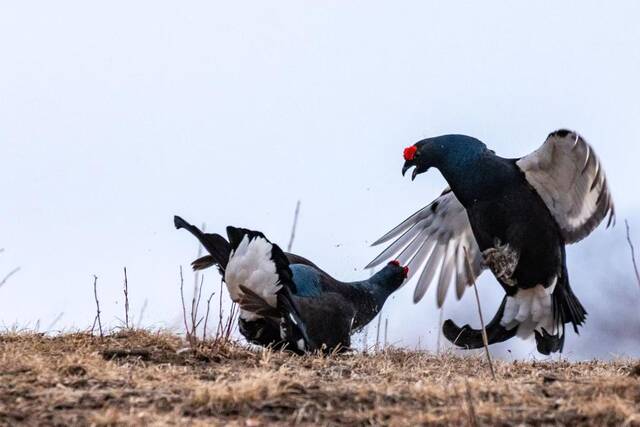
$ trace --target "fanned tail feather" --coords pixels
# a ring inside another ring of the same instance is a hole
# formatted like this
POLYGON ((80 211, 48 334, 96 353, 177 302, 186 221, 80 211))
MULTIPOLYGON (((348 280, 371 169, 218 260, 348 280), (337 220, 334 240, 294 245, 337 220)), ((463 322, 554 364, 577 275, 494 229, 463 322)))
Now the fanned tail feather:
POLYGON ((535 337, 538 351, 543 354, 548 355, 555 352, 563 352, 565 337, 565 324, 570 323, 575 333, 579 334, 578 327, 583 325, 586 319, 587 312, 571 289, 565 260, 566 256, 566 251, 564 246, 562 250, 563 264, 562 274, 559 278, 558 283, 552 295, 553 305, 553 312, 556 329, 556 335, 552 334, 545 330, 539 331, 535 331, 535 337))
POLYGON ((208 251, 210 255, 200 258, 192 263, 193 270, 200 270, 216 264, 223 275, 229 260, 231 249, 229 242, 218 234, 203 233, 199 228, 190 224, 179 216, 174 216, 174 224, 177 229, 185 229, 198 239, 204 248, 208 251))

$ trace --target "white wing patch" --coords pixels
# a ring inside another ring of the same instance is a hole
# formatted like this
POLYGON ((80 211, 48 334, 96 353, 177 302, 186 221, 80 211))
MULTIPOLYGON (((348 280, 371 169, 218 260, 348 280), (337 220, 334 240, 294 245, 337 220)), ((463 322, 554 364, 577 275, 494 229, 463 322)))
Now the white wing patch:
POLYGON ((535 189, 548 207, 560 228, 566 243, 574 243, 586 237, 600 224, 605 217, 609 216, 608 226, 615 222, 615 210, 603 168, 592 147, 577 133, 564 130, 559 130, 549 135, 543 145, 536 151, 518 160, 517 164, 525 174, 527 180, 535 189))
POLYGON ((528 338, 536 330, 540 331, 543 327, 549 334, 556 335, 556 323, 554 320, 552 302, 552 295, 557 283, 557 276, 553 281, 551 285, 546 288, 541 284, 529 289, 521 289, 512 297, 508 296, 505 307, 503 316, 500 323, 504 327, 509 330, 518 327, 517 335, 522 338, 528 338))
POLYGON ((442 306, 451 282, 455 282, 457 298, 461 298, 467 286, 471 285, 474 278, 478 277, 484 269, 483 258, 472 231, 466 211, 452 192, 448 189, 430 204, 420 210, 376 241, 373 246, 396 239, 365 268, 371 268, 394 259, 398 260, 401 265, 407 265, 409 269, 408 279, 420 272, 414 293, 414 302, 421 300, 426 293, 431 283, 437 280, 437 306, 442 306), (465 248, 468 255, 471 271, 467 267, 465 256, 465 248))
MULTIPOLYGON (((259 237, 250 240, 246 234, 235 251, 231 253, 226 269, 224 279, 232 300, 238 304, 242 295, 241 284, 263 298, 271 307, 276 307, 277 301, 277 293, 282 287, 279 281, 279 277, 276 271, 276 266, 271 257, 272 249, 272 244, 263 238, 259 237)), ((241 309, 240 317, 246 320, 254 320, 262 317, 253 313, 241 309)))

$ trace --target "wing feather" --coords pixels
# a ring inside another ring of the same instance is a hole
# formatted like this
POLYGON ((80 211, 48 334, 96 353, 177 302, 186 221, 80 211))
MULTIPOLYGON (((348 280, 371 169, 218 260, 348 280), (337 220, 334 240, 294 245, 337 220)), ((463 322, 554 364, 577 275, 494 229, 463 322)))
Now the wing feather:
POLYGON ((446 247, 446 243, 438 243, 431 254, 414 290, 414 304, 420 301, 426 293, 431 283, 434 279, 437 271, 443 261, 444 254, 446 247))
POLYGON ((464 262, 464 248, 467 248, 474 277, 479 276, 483 270, 482 255, 473 235, 466 211, 451 191, 447 188, 437 199, 411 216, 375 242, 373 246, 396 239, 366 267, 371 268, 395 258, 409 267, 409 276, 407 281, 415 275, 419 276, 414 292, 414 301, 417 302, 422 299, 432 282, 438 281, 436 293, 438 306, 442 306, 451 283, 455 282, 456 294, 459 299, 472 280, 464 262))
POLYGON ((605 174, 600 161, 592 147, 575 131, 559 130, 550 134, 541 147, 533 153, 518 160, 517 164, 524 173, 527 180, 543 199, 559 226, 566 243, 575 243, 586 237, 608 216, 607 227, 615 223, 615 209, 605 174))
POLYGON ((389 260, 394 259, 396 255, 400 253, 422 230, 423 227, 428 227, 426 220, 421 220, 410 228, 401 230, 403 234, 384 250, 372 261, 364 268, 373 268, 389 260))
POLYGON ((456 249, 455 245, 449 240, 445 253, 441 267, 437 290, 437 301, 438 307, 442 307, 447 294, 456 265, 455 258, 456 249))

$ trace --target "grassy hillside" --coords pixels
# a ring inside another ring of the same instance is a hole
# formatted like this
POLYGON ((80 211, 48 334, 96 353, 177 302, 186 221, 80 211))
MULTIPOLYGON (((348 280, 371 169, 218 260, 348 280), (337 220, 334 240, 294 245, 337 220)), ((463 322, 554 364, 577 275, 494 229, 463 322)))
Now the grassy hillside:
POLYGON ((640 425, 640 367, 636 361, 572 363, 566 362, 495 362, 497 381, 490 379, 484 359, 476 355, 461 357, 392 350, 373 355, 362 354, 300 357, 269 351, 258 351, 234 344, 201 345, 194 352, 176 335, 136 331, 113 334, 103 339, 82 333, 48 337, 37 334, 0 334, 0 425, 149 425, 181 424, 200 425, 223 424, 254 426, 270 424, 428 425, 622 425, 640 425))

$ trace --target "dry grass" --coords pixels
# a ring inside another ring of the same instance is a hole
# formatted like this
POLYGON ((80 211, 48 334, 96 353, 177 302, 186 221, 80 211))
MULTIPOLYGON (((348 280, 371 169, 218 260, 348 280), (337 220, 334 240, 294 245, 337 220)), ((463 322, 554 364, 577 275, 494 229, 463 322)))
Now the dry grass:
POLYGON ((197 351, 183 350, 185 342, 171 334, 134 331, 110 335, 102 339, 81 333, 50 338, 37 334, 0 334, 0 425, 176 425, 237 425, 254 426, 270 424, 349 425, 614 425, 640 425, 640 367, 633 361, 573 363, 565 362, 495 362, 497 381, 489 379, 483 357, 477 356, 461 357, 393 350, 374 355, 352 355, 299 357, 276 352, 252 350, 240 345, 200 346, 197 351))

